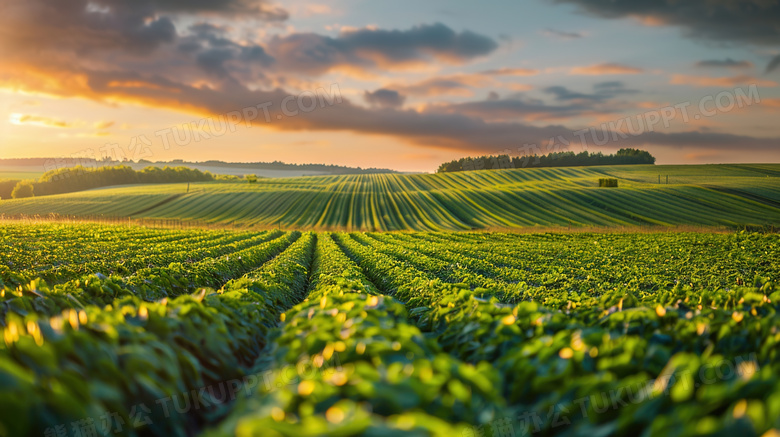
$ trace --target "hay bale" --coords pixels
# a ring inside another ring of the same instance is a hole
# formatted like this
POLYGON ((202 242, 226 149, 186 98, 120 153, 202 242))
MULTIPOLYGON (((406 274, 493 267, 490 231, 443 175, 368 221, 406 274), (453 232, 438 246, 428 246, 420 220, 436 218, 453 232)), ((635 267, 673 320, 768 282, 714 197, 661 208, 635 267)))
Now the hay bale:
POLYGON ((602 178, 600 179, 599 180, 599 187, 618 187, 618 181, 617 179, 607 178, 602 178))

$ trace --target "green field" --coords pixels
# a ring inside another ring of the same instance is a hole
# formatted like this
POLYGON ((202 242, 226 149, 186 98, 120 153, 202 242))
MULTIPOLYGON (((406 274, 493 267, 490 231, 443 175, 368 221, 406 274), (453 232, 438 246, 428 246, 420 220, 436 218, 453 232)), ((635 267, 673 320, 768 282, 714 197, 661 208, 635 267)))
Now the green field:
POLYGON ((637 436, 760 435, 780 425, 780 315, 780 236, 768 234, 665 233, 661 234, 350 233, 262 231, 149 230, 138 226, 58 225, 8 225, 0 227, 0 296, 4 342, 0 346, 0 436, 55 435, 76 429, 84 435, 229 436, 411 435, 418 436, 595 435, 637 436))
POLYGON ((7 216, 60 214, 65 215, 193 220, 211 223, 295 229, 372 231, 397 230, 433 231, 438 230, 507 229, 534 227, 582 227, 702 225, 706 226, 773 225, 780 223, 780 165, 769 164, 732 165, 663 166, 618 166, 551 168, 450 173, 426 175, 352 175, 260 180, 257 184, 215 182, 192 184, 187 194, 185 185, 129 186, 100 189, 47 197, 0 201, 0 213, 7 216), (620 188, 598 188, 598 178, 618 178, 620 188))

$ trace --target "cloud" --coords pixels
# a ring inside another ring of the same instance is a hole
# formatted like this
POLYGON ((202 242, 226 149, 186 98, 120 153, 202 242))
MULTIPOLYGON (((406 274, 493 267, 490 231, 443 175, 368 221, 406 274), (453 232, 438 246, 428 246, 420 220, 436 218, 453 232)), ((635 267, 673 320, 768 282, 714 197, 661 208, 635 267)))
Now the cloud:
POLYGON ((99 122, 95 122, 94 125, 95 129, 99 130, 103 130, 111 127, 116 123, 113 121, 101 121, 99 122))
POLYGON ((27 114, 14 113, 9 116, 9 123, 16 125, 26 125, 53 128, 69 128, 74 127, 74 124, 53 118, 27 114))
POLYGON ((751 62, 743 60, 744 61, 736 61, 730 58, 723 60, 704 60, 700 61, 695 64, 696 67, 705 68, 731 68, 738 69, 747 68, 751 68, 754 66, 751 62))
POLYGON ((181 39, 178 50, 184 53, 194 55, 196 63, 202 70, 211 76, 224 79, 232 77, 230 71, 236 71, 236 66, 229 68, 228 64, 234 62, 245 68, 251 65, 267 67, 274 63, 274 58, 267 54, 266 50, 260 45, 248 43, 241 45, 228 38, 227 33, 231 30, 205 22, 201 22, 188 27, 189 34, 181 39))
POLYGON ((609 100, 619 95, 638 94, 639 90, 627 89, 623 81, 609 81, 597 83, 593 86, 594 94, 589 94, 573 91, 563 86, 553 86, 543 89, 543 92, 554 95, 556 100, 561 101, 586 101, 601 102, 609 100))
MULTIPOLYGON (((141 6, 150 7, 157 11, 166 12, 198 14, 207 13, 219 13, 223 15, 229 15, 234 18, 247 17, 256 18, 267 21, 283 21, 289 18, 289 13, 281 7, 275 6, 264 0, 221 0, 217 1, 209 0, 142 0, 135 2, 136 7, 141 6)), ((119 4, 125 4, 127 0, 92 0, 92 3, 112 8, 119 4)))
MULTIPOLYGON (((571 99, 573 90, 557 89, 548 95, 559 98, 554 105, 520 96, 454 104, 433 105, 420 109, 404 108, 399 102, 402 97, 434 93, 471 93, 474 88, 496 85, 503 77, 538 75, 538 70, 512 68, 489 70, 479 73, 436 77, 423 81, 362 94, 372 106, 368 107, 343 97, 343 102, 293 116, 281 111, 283 100, 296 93, 297 73, 314 76, 341 68, 379 71, 427 62, 462 64, 495 52, 499 44, 492 38, 467 31, 455 31, 442 24, 423 25, 404 30, 360 29, 343 31, 334 37, 308 33, 292 33, 271 38, 267 45, 237 37, 231 29, 197 21, 215 16, 246 17, 252 21, 281 19, 281 15, 267 16, 270 6, 264 2, 225 1, 217 3, 198 0, 193 2, 141 0, 137 2, 70 0, 57 2, 11 0, 0 17, 0 47, 5 55, 0 65, 0 87, 61 97, 85 98, 104 103, 140 105, 214 117, 258 105, 270 105, 270 123, 261 114, 254 124, 282 131, 346 131, 361 134, 386 136, 423 147, 489 153, 506 148, 514 149, 525 143, 543 144, 558 136, 576 140, 572 133, 580 126, 562 126, 557 120, 585 115, 610 113, 605 104, 617 95, 631 93, 620 81, 600 82, 590 92, 571 99), (540 126, 542 120, 555 120, 555 124, 540 126), (177 30, 184 23, 199 23, 177 30)), ((705 140, 730 146, 777 147, 774 140, 706 133, 712 136, 644 136, 632 139, 631 144, 652 141, 683 146, 689 142, 699 144, 705 140)), ((587 74, 641 73, 640 69, 615 64, 602 64, 579 68, 587 74)), ((70 124, 61 120, 25 118, 23 123, 66 127, 70 124)), ((295 110, 296 102, 286 102, 287 110, 295 110)))
POLYGON ((427 97, 450 96, 470 97, 475 94, 474 89, 490 86, 501 87, 516 91, 526 91, 533 88, 530 84, 498 81, 496 77, 527 76, 537 74, 536 70, 505 68, 507 69, 481 71, 477 73, 468 73, 433 77, 416 82, 408 83, 394 83, 385 85, 384 88, 396 90, 408 96, 423 96, 427 97))
POLYGON ((386 89, 379 89, 372 92, 364 91, 364 100, 371 105, 384 108, 401 107, 405 100, 405 96, 401 95, 398 91, 386 89))
POLYGON ((468 31, 456 32, 443 24, 437 23, 416 26, 407 30, 388 30, 368 28, 342 31, 336 38, 312 33, 297 33, 285 36, 276 36, 268 43, 268 51, 280 64, 281 68, 317 75, 340 67, 357 68, 362 70, 403 68, 409 65, 419 65, 433 60, 453 64, 462 64, 479 57, 487 55, 497 49, 498 44, 491 38, 468 31))
POLYGON ((396 90, 406 95, 413 96, 459 96, 466 97, 474 95, 473 88, 496 84, 492 79, 481 74, 460 74, 458 75, 442 76, 425 79, 420 81, 406 84, 391 84, 384 87, 396 90))
POLYGON ((604 63, 588 66, 575 67, 570 70, 570 75, 607 75, 630 74, 634 74, 643 73, 642 69, 638 68, 615 63, 604 63))
POLYGON ((563 105, 548 105, 538 99, 531 99, 520 96, 513 96, 502 99, 492 95, 486 100, 452 104, 435 108, 435 110, 452 114, 464 114, 474 117, 495 122, 508 122, 550 120, 560 120, 583 115, 596 113, 592 106, 585 103, 570 103, 563 105))
MULTIPOLYGON (((572 3, 580 6, 586 13, 605 18, 619 18, 634 17, 644 23, 656 25, 674 25, 682 28, 687 36, 708 42, 714 41, 747 44, 769 47, 780 47, 780 7, 780 2, 761 0, 734 0, 636 1, 592 0, 552 0, 559 3, 572 3)), ((766 72, 770 72, 780 66, 780 56, 776 62, 769 65, 766 72)))
POLYGON ((596 93, 601 96, 608 97, 613 97, 619 95, 631 94, 635 94, 639 93, 639 90, 627 89, 624 82, 620 81, 607 81, 594 84, 593 88, 596 93))
POLYGON ((732 87, 740 85, 755 85, 767 87, 775 87, 779 83, 769 80, 760 79, 746 75, 741 75, 729 77, 717 77, 697 76, 678 74, 671 75, 670 84, 679 85, 692 85, 698 87, 732 87))
POLYGON ((648 132, 632 139, 627 143, 641 146, 649 144, 661 146, 673 147, 678 149, 699 148, 710 150, 740 150, 763 151, 776 150, 780 138, 762 138, 722 133, 693 131, 677 133, 648 132))
POLYGON ((769 73, 775 70, 779 67, 780 67, 780 55, 777 55, 770 61, 766 68, 766 73, 769 73))
POLYGON ((517 68, 501 68, 499 69, 495 69, 482 71, 481 74, 485 75, 494 76, 534 76, 539 74, 541 72, 537 69, 517 68))
POLYGON ((25 51, 29 53, 42 50, 59 48, 66 51, 80 54, 117 49, 127 52, 147 53, 164 43, 173 41, 176 37, 176 29, 171 19, 166 16, 158 16, 153 2, 134 4, 118 1, 106 1, 95 3, 88 0, 70 0, 53 4, 40 0, 8 0, 4 5, 3 12, 0 16, 0 47, 5 46, 6 51, 25 51))
MULTIPOLYGON (((260 115, 253 123, 267 128, 285 131, 347 131, 362 134, 387 136, 425 148, 457 150, 467 153, 491 153, 508 148, 514 150, 525 144, 548 144, 551 138, 563 138, 575 145, 579 138, 573 133, 583 126, 568 127, 558 124, 533 126, 526 121, 564 118, 596 111, 591 104, 547 105, 539 101, 515 98, 438 106, 420 110, 389 108, 367 108, 356 105, 344 97, 341 103, 319 107, 313 111, 291 116, 281 111, 282 101, 292 94, 281 89, 267 91, 247 89, 239 84, 226 82, 216 89, 195 87, 162 77, 130 72, 110 72, 81 69, 75 71, 64 65, 55 72, 45 72, 30 68, 22 69, 31 77, 56 73, 57 81, 33 81, 34 90, 54 95, 75 96, 185 111, 203 116, 222 117, 229 112, 260 104, 269 106, 269 123, 260 115), (110 83, 135 83, 134 87, 113 87, 110 83)), ((779 139, 702 132, 674 133, 650 132, 609 144, 616 147, 654 145, 679 148, 694 147, 759 151, 776 149, 779 139)), ((0 81, 6 76, 7 68, 15 70, 21 66, 0 64, 0 81)), ((298 109, 295 101, 287 101, 287 112, 298 109)), ((18 82, 19 90, 28 90, 26 82, 18 82)))
POLYGON ((563 86, 552 86, 541 90, 546 93, 554 95, 556 100, 562 101, 571 100, 601 100, 602 98, 596 95, 592 94, 588 94, 580 93, 572 91, 567 88, 563 86))
POLYGON ((561 31, 549 28, 547 28, 541 33, 544 35, 552 38, 565 40, 578 39, 584 37, 583 33, 561 31))
POLYGON ((780 110, 780 98, 767 98, 761 100, 760 105, 765 108, 769 108, 771 110, 780 110))

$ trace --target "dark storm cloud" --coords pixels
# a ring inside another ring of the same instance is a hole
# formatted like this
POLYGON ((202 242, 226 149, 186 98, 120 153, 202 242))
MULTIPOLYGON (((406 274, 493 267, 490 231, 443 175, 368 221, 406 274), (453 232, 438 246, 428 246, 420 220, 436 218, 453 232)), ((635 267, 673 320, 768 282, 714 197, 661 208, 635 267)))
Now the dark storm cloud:
MULTIPOLYGON (((679 1, 657 0, 552 0, 559 3, 571 3, 579 5, 588 13, 607 18, 637 17, 683 28, 688 36, 709 41, 741 43, 780 48, 780 2, 763 0, 691 0, 679 1)), ((766 70, 770 72, 780 66, 780 56, 776 56, 766 70)))
POLYGON ((722 60, 703 60, 696 63, 696 67, 707 68, 750 68, 754 65, 751 62, 743 60, 741 61, 737 61, 729 58, 722 60))
POLYGON ((388 89, 378 89, 372 92, 364 91, 364 100, 371 105, 386 108, 403 106, 406 97, 402 95, 397 91, 388 89))
POLYGON ((268 46, 269 52, 283 65, 298 71, 318 74, 340 66, 353 67, 367 69, 391 65, 395 66, 434 59, 445 62, 462 63, 477 57, 492 53, 499 45, 491 38, 468 31, 457 32, 440 23, 426 25, 420 25, 407 30, 362 29, 342 32, 336 38, 312 33, 299 33, 273 39, 268 46))

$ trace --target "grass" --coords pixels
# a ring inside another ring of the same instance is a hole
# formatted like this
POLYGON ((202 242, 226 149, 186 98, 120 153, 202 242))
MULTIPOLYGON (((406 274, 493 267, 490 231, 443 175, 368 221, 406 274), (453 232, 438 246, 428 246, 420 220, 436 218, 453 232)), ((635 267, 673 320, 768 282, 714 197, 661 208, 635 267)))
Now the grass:
POLYGON ((780 225, 780 165, 764 164, 752 165, 727 165, 663 166, 610 166, 486 171, 421 175, 349 175, 260 180, 255 184, 215 182, 191 184, 189 193, 183 184, 112 187, 62 195, 0 202, 0 214, 7 216, 59 214, 63 215, 195 220, 207 223, 263 227, 273 226, 302 229, 383 231, 388 230, 444 230, 609 227, 642 227, 780 225), (618 179, 620 188, 598 188, 598 180, 605 177, 618 179))

